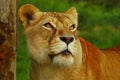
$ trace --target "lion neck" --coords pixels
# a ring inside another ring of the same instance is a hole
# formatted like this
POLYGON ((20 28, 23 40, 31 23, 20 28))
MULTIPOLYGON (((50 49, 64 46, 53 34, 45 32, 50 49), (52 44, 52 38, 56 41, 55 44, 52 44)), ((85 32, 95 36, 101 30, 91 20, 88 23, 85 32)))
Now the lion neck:
MULTIPOLYGON (((79 55, 75 56, 74 64, 70 67, 64 67, 58 66, 54 64, 51 63, 53 62, 45 64, 41 64, 37 63, 34 59, 31 59, 31 80, 68 80, 67 76, 69 76, 69 80, 78 80, 78 76, 76 75, 84 75, 83 71, 83 67, 82 64, 83 66, 82 61, 82 54, 79 52, 82 52, 80 48, 82 47, 80 46, 79 45, 79 49, 77 53, 79 55)), ((81 79, 83 78, 82 76, 81 79)))
POLYGON ((76 64, 76 63, 72 66, 70 68, 62 67, 51 64, 42 64, 42 65, 33 60, 31 62, 31 80, 67 80, 67 77, 65 76, 70 76, 69 79, 70 80, 79 80, 77 78, 79 77, 75 75, 79 75, 81 73, 82 75, 82 65, 80 69, 80 65, 76 64), (80 72, 78 72, 79 69, 80 72))

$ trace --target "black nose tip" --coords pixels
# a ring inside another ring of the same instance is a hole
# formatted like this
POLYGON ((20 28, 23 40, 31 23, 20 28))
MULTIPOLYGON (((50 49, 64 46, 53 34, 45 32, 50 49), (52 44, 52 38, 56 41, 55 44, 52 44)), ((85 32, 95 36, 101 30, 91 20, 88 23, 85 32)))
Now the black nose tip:
POLYGON ((67 44, 67 45, 73 41, 75 39, 72 37, 60 37, 60 41, 61 40, 67 44))

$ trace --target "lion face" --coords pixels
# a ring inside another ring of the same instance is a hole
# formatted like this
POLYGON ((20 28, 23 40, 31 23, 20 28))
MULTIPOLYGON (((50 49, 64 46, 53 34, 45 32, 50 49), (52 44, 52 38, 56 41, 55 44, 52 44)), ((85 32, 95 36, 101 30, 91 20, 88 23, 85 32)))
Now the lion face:
POLYGON ((72 8, 68 10, 68 11, 64 13, 50 12, 41 12, 35 7, 31 5, 28 4, 19 9, 19 16, 21 20, 23 23, 25 33, 27 41, 28 47, 30 53, 30 57, 34 60, 38 62, 40 64, 52 64, 60 66, 66 66, 68 67, 74 64, 74 59, 77 55, 78 48, 80 44, 79 45, 79 40, 77 36, 77 13, 75 8, 72 8))

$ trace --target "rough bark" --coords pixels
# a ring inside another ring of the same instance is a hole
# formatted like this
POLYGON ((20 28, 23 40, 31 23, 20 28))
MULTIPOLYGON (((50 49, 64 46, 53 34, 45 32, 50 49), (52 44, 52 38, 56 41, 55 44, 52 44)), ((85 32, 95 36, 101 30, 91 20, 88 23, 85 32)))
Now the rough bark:
POLYGON ((16 4, 17 6, 17 1, 15 0, 0 0, 0 80, 16 80, 16 30, 17 26, 16 28, 17 23, 16 25, 17 21, 16 23, 17 20, 16 15, 17 9, 16 4))

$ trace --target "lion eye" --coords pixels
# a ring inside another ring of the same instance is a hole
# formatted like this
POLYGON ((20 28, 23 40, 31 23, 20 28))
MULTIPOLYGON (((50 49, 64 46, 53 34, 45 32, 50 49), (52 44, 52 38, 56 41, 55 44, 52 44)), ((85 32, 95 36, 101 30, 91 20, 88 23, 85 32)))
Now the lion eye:
POLYGON ((69 27, 71 31, 74 31, 76 29, 75 24, 73 24, 69 27))
POLYGON ((51 23, 47 22, 49 23, 45 23, 44 26, 47 28, 54 28, 51 23))

